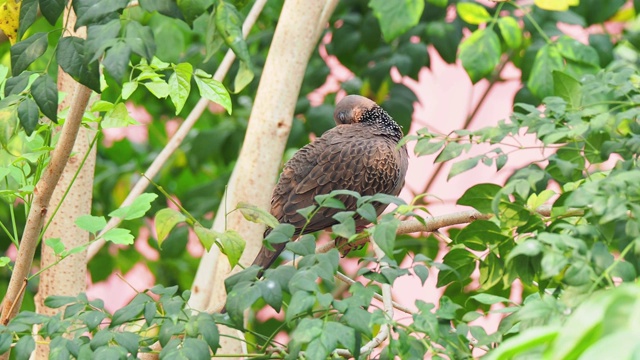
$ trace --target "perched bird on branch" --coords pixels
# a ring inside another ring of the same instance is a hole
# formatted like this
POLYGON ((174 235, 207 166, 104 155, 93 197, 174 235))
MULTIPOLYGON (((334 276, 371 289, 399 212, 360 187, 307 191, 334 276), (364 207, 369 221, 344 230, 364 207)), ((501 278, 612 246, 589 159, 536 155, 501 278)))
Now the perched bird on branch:
MULTIPOLYGON (((364 97, 356 95, 348 95, 337 104, 334 114, 336 126, 298 151, 286 164, 272 195, 270 212, 281 223, 292 224, 295 228, 294 236, 310 233, 329 228, 338 222, 332 216, 341 211, 355 211, 357 207, 355 196, 343 195, 335 197, 345 204, 346 210, 331 208, 322 208, 311 219, 309 223, 297 210, 313 205, 315 196, 323 194, 328 194, 334 190, 353 190, 364 196, 382 193, 397 196, 403 187, 408 165, 408 155, 406 146, 396 147, 403 135, 400 126, 376 103, 364 97)), ((258 265, 265 269, 269 268, 284 249, 286 244, 272 244, 275 251, 262 247, 252 265, 258 265)), ((378 215, 382 213, 388 204, 374 202, 374 206, 378 215)), ((356 227, 364 227, 370 223, 366 219, 356 217, 356 227)), ((268 229, 265 233, 266 237, 272 229, 268 229)))

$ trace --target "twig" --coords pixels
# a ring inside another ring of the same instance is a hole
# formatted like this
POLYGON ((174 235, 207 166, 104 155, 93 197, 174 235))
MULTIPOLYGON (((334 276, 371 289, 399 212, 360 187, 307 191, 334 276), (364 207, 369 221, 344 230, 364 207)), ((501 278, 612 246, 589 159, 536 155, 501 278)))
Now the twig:
MULTIPOLYGON (((337 272, 336 277, 336 278, 350 285, 351 285, 357 282, 346 275, 340 272, 337 272)), ((392 301, 392 303, 393 307, 401 311, 410 315, 413 315, 411 314, 415 313, 408 308, 394 301, 392 301)), ((374 293, 373 297, 379 301, 383 301, 383 297, 380 294, 374 293)))
MULTIPOLYGON (((123 202, 120 207, 131 205, 136 198, 141 195, 150 183, 148 179, 154 178, 170 157, 181 144, 188 134, 191 129, 200 117, 208 105, 209 99, 201 98, 173 136, 144 173, 146 176, 140 177, 123 202)), ((243 24, 243 36, 246 37, 259 15, 267 0, 257 0, 248 14, 243 24)), ((235 58, 235 54, 230 48, 213 76, 215 80, 222 81, 228 72, 235 58)), ((90 246, 88 250, 87 257, 90 259, 97 254, 101 247, 105 244, 105 240, 99 239, 90 246)), ((109 220, 106 226, 97 236, 98 237, 107 231, 119 225, 122 219, 114 217, 109 220)))
POLYGON ((22 302, 22 295, 20 295, 20 289, 23 281, 29 274, 40 234, 53 192, 66 165, 74 145, 91 92, 87 87, 77 84, 74 92, 73 105, 70 109, 68 116, 62 128, 59 140, 52 154, 49 165, 34 190, 34 197, 29 212, 17 256, 15 265, 6 294, 3 300, 0 318, 0 324, 6 325, 19 309, 22 302))
MULTIPOLYGON (((508 58, 504 58, 498 66, 492 77, 489 81, 489 86, 485 90, 482 95, 475 107, 467 117, 461 129, 467 129, 471 122, 476 116, 485 100, 495 84, 497 83, 504 68, 508 62, 508 58)), ((422 193, 427 193, 430 189, 444 166, 444 162, 439 162, 436 166, 430 178, 424 188, 422 193)))

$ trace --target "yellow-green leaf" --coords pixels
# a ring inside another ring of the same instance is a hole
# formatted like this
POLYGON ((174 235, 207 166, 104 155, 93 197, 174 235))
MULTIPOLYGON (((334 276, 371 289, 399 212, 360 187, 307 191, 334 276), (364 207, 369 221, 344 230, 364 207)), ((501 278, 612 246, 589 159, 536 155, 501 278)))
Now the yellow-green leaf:
POLYGON ((166 208, 158 211, 155 216, 155 225, 157 237, 158 245, 161 249, 163 242, 175 226, 180 223, 185 221, 186 217, 178 211, 170 208, 166 208))
POLYGON ((486 9, 482 6, 478 4, 470 2, 461 2, 456 5, 457 11, 461 19, 470 24, 477 25, 485 23, 493 19, 486 9))

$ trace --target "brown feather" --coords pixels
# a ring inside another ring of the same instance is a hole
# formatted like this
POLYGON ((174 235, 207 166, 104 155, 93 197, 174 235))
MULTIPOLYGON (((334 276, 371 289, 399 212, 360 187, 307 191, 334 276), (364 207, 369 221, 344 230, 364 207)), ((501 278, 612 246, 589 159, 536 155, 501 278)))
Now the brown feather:
MULTIPOLYGON (((343 210, 329 208, 323 209, 316 214, 305 227, 306 219, 296 211, 314 204, 315 196, 329 193, 334 190, 342 189, 355 191, 364 196, 379 193, 398 195, 403 186, 408 164, 408 154, 405 146, 397 149, 398 142, 402 136, 400 128, 386 113, 373 102, 363 97, 352 95, 342 100, 337 106, 334 115, 334 119, 338 125, 298 151, 286 164, 273 193, 271 204, 271 213, 282 223, 288 223, 295 227, 295 236, 327 229, 338 222, 332 216, 343 210)), ((286 244, 274 244, 275 252, 268 250, 263 246, 253 263, 265 269, 271 266, 286 244)), ((336 197, 345 204, 347 211, 355 211, 357 207, 355 198, 346 194, 336 197)), ((385 210, 386 204, 374 203, 378 216, 385 210)), ((357 226, 363 226, 369 224, 365 219, 357 218, 357 226)))

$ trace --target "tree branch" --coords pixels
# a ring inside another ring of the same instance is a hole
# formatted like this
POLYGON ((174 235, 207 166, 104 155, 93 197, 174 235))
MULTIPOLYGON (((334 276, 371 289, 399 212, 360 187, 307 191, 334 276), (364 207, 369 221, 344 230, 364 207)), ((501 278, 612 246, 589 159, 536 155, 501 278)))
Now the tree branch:
POLYGON ((60 138, 53 152, 49 165, 34 190, 34 196, 28 216, 18 252, 14 270, 11 277, 7 291, 2 303, 2 312, 0 316, 0 324, 6 325, 16 314, 21 306, 23 294, 19 292, 23 282, 29 274, 40 234, 53 192, 69 159, 72 150, 80 127, 85 109, 90 97, 91 91, 85 86, 79 84, 74 88, 73 103, 62 129, 60 138))

